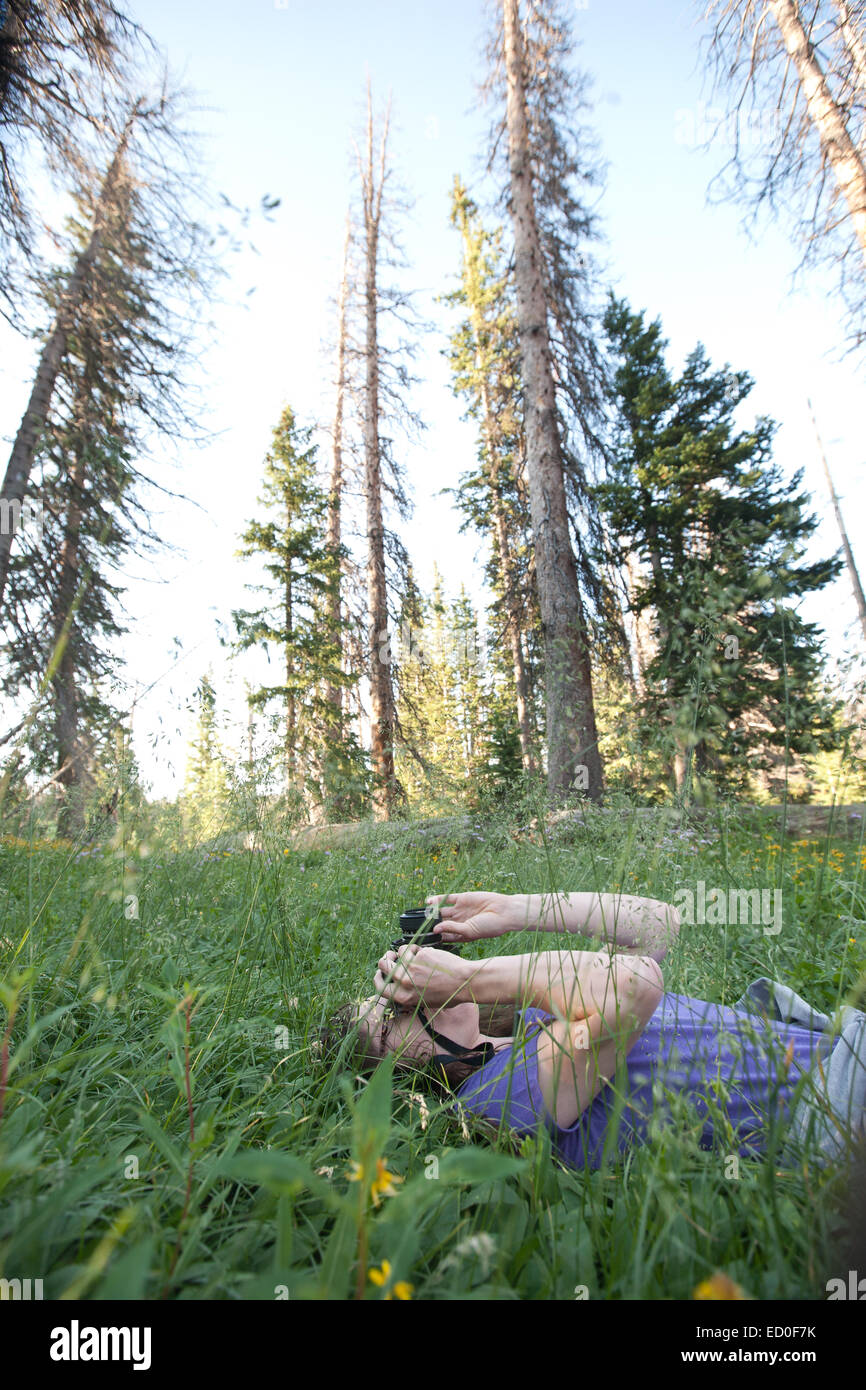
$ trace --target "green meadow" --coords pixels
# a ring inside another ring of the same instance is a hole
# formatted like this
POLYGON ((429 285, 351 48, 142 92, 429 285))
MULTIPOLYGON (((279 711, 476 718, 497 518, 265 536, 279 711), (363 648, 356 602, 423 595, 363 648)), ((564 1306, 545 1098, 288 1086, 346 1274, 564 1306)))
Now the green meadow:
MULTIPOLYGON (((586 812, 545 832, 509 820, 369 825, 343 848, 304 850, 265 825, 258 851, 210 846, 182 852, 128 823, 111 839, 82 848, 18 836, 0 844, 0 966, 3 1043, 0 1134, 0 1277, 42 1279, 46 1299, 682 1300, 722 1273, 751 1299, 826 1299, 826 1281, 837 1274, 846 1182, 841 1169, 742 1159, 736 1179, 726 1175, 724 1152, 702 1152, 689 1107, 650 1143, 590 1174, 566 1170, 555 1160, 545 1135, 524 1141, 474 1131, 413 1077, 383 1066, 371 1080, 322 1062, 314 1046, 319 1028, 343 1001, 369 993, 374 965, 395 934, 396 916, 431 893, 481 887, 507 892, 619 888, 667 900, 696 883, 783 891, 783 929, 774 936, 753 925, 686 925, 663 969, 670 990, 732 1004, 759 974, 783 979, 825 1011, 854 994, 866 968, 866 857, 859 828, 842 825, 840 837, 794 840, 735 810, 688 825, 669 812, 636 818, 625 805, 617 815, 586 812)), ((518 935, 468 947, 472 954, 530 949, 518 935)))

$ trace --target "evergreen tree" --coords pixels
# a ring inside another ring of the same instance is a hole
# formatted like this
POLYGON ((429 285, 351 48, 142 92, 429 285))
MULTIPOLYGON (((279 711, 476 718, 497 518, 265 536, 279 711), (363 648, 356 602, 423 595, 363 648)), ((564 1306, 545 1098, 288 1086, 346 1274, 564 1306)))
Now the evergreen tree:
POLYGON ((167 146, 176 149, 178 104, 165 92, 156 112, 136 106, 127 113, 105 166, 80 167, 74 214, 66 228, 67 265, 47 275, 39 288, 49 329, 3 485, 3 503, 13 510, 21 500, 36 500, 43 529, 19 533, 13 550, 11 529, 4 528, 0 577, 8 575, 5 598, 7 640, 3 692, 51 705, 38 713, 29 738, 29 766, 39 772, 51 766, 58 795, 59 832, 65 835, 83 830, 86 800, 93 788, 96 759, 109 742, 117 717, 111 698, 124 626, 118 577, 129 554, 159 544, 140 494, 149 481, 138 465, 156 429, 182 439, 187 426, 185 369, 190 361, 189 342, 213 264, 202 243, 203 231, 189 216, 187 186, 167 146))
POLYGON ((9 254, 14 245, 29 258, 34 250, 32 195, 24 171, 39 147, 51 169, 64 175, 81 157, 83 135, 103 122, 109 88, 123 79, 136 37, 147 40, 143 30, 107 0, 4 0, 0 8, 0 300, 9 298, 9 254))
POLYGON ((600 446, 603 380, 591 291, 588 245, 595 232, 595 217, 582 198, 583 187, 597 176, 587 154, 589 143, 575 121, 584 105, 582 83, 571 68, 569 23, 560 0, 501 0, 489 49, 490 69, 487 88, 499 98, 499 114, 492 138, 492 161, 501 167, 506 161, 504 198, 513 230, 515 297, 523 383, 527 470, 536 578, 544 641, 548 788, 553 795, 566 795, 573 789, 576 769, 585 774, 584 792, 599 800, 603 782, 592 684, 593 608, 606 623, 615 613, 607 595, 604 575, 594 567, 588 538, 596 538, 600 523, 588 480, 587 461, 600 446))
POLYGON ((479 432, 478 468, 463 475, 454 496, 465 517, 464 528, 471 524, 491 544, 485 573, 495 597, 494 613, 511 658, 510 678, 516 709, 523 765, 530 771, 536 764, 537 729, 531 701, 535 675, 527 647, 540 636, 537 593, 529 563, 531 521, 522 470, 525 453, 519 366, 519 347, 512 275, 505 261, 501 231, 488 233, 464 186, 456 177, 452 195, 452 222, 461 232, 463 251, 460 287, 444 300, 466 313, 451 337, 449 353, 455 392, 468 400, 468 416, 477 421, 479 432))
POLYGON ((415 806, 424 806, 435 775, 433 764, 426 751, 429 734, 426 698, 428 692, 427 671, 421 641, 427 606, 414 578, 414 573, 410 562, 399 619, 397 650, 391 652, 395 680, 396 702, 396 725, 399 735, 395 751, 395 771, 409 803, 415 806))
POLYGON ((203 678, 196 693, 197 715, 195 729, 189 746, 186 773, 182 799, 184 830, 187 840, 194 843, 213 836, 223 827, 228 805, 229 785, 228 771, 220 739, 216 709, 216 698, 212 675, 209 671, 203 678))
POLYGON ((483 658, 480 650, 477 614, 462 584, 460 594, 451 607, 449 627, 450 633, 448 669, 463 772, 467 787, 471 786, 479 766, 486 711, 483 658))
POLYGON ((331 603, 343 548, 328 543, 326 520, 327 494, 318 480, 316 447, 311 444, 312 427, 300 428, 290 407, 285 408, 273 433, 273 443, 265 461, 264 484, 259 501, 268 514, 264 521, 251 521, 242 535, 241 555, 262 560, 269 581, 247 587, 266 596, 262 605, 254 611, 236 611, 233 615, 238 634, 238 651, 261 645, 268 654, 277 653, 284 673, 281 681, 257 688, 250 697, 252 705, 262 707, 277 699, 285 708, 284 737, 285 769, 289 796, 307 807, 328 807, 332 797, 356 807, 366 788, 363 756, 332 698, 334 688, 343 689, 354 681, 341 667, 341 632, 331 603))
POLYGON ((690 355, 680 378, 672 378, 665 363, 661 327, 611 297, 605 323, 618 364, 614 379, 615 445, 609 480, 597 492, 619 541, 619 559, 635 554, 643 570, 633 589, 633 610, 651 613, 655 651, 646 669, 645 715, 666 729, 665 748, 677 790, 685 790, 691 773, 695 786, 706 792, 723 781, 730 791, 744 785, 750 773, 770 772, 778 757, 833 746, 833 706, 821 688, 822 653, 819 630, 799 617, 795 604, 804 594, 822 589, 840 570, 838 560, 802 561, 805 547, 817 524, 799 487, 803 473, 786 480, 771 453, 775 424, 761 417, 750 430, 735 432, 732 415, 754 386, 746 372, 714 371, 700 345, 690 355))
POLYGON ((396 663, 400 743, 397 763, 409 798, 428 811, 465 799, 471 778, 473 753, 478 737, 477 691, 478 683, 475 616, 468 602, 449 611, 440 573, 435 568, 433 594, 425 600, 411 575, 401 615, 400 640, 396 663))
POLYGON ((514 709, 505 686, 489 695, 485 721, 482 729, 470 804, 480 809, 489 804, 494 806, 506 803, 519 790, 524 774, 521 740, 514 709))

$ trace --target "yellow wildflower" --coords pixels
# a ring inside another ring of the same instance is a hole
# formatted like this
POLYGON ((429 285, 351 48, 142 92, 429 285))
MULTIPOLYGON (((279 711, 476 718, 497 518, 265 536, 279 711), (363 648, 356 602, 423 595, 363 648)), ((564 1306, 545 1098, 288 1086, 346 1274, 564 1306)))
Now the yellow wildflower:
POLYGON ((695 1288, 692 1297, 696 1300, 711 1300, 720 1301, 743 1300, 747 1297, 741 1288, 723 1272, 716 1272, 709 1279, 702 1282, 695 1288))
MULTIPOLYGON (((388 1285, 391 1275, 391 1266, 389 1261, 383 1259, 381 1269, 369 1269, 368 1276, 371 1282, 378 1287, 384 1288, 388 1285)), ((391 1301, 395 1296, 398 1300, 405 1301, 410 1300, 414 1289, 413 1285, 405 1281, 398 1281, 385 1295, 385 1301, 391 1301)))
MULTIPOLYGON (((376 1162, 376 1174, 371 1184, 370 1191, 375 1206, 379 1206, 382 1196, 397 1196, 396 1189, 392 1184, 403 1182, 402 1177, 391 1173, 387 1170, 384 1160, 380 1158, 376 1162)), ((365 1182, 366 1172, 363 1165, 355 1161, 345 1175, 353 1182, 365 1182)))
POLYGON ((371 1186, 371 1194, 375 1205, 379 1206, 380 1196, 393 1196, 397 1195, 393 1184, 403 1182, 402 1177, 389 1173, 382 1159, 377 1159, 377 1167, 376 1176, 371 1186))

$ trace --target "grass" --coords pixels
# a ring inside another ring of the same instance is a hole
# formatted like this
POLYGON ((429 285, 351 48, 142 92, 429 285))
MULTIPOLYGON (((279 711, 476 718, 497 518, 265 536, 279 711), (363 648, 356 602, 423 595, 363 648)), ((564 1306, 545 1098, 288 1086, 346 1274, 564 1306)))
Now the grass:
MULTIPOLYGON (((694 831, 657 818, 612 817, 562 825, 545 837, 486 820, 450 839, 413 824, 372 827, 349 849, 294 853, 272 833, 263 851, 166 851, 158 840, 135 847, 134 831, 90 851, 8 837, 0 846, 0 1032, 8 1035, 0 1081, 0 1278, 43 1278, 45 1298, 248 1299, 685 1299, 718 1271, 755 1299, 826 1299, 826 1280, 840 1273, 836 1232, 845 1179, 838 1169, 741 1159, 738 1178, 727 1177, 724 1153, 700 1151, 690 1119, 595 1173, 568 1171, 554 1159, 545 1135, 517 1143, 468 1132, 436 1098, 385 1067, 368 1083, 316 1064, 309 1048, 319 1026, 343 1000, 369 992, 373 964, 392 939, 398 913, 431 893, 482 887, 508 892, 620 888, 668 900, 682 887, 783 888, 784 929, 770 937, 757 926, 686 926, 665 967, 666 988, 731 1004, 758 974, 784 979, 822 1010, 835 1008, 866 970, 866 853, 851 840, 781 843, 737 811, 694 831)), ((528 942, 509 936, 471 948, 477 954, 527 949, 528 942)))

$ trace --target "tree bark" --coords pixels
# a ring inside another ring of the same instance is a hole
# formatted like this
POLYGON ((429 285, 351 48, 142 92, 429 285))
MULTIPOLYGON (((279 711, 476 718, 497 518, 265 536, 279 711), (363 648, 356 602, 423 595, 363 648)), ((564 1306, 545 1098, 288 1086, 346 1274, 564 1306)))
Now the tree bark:
MULTIPOLYGON (((672 789, 676 795, 682 795, 686 784, 690 760, 688 748, 680 736, 677 704, 673 699, 668 699, 667 704, 673 742, 673 752, 670 771, 672 789)), ((657 538, 653 527, 649 527, 650 547, 650 565, 656 585, 660 588, 663 583, 663 575, 657 538)), ((656 616, 662 648, 667 648, 669 632, 661 610, 657 608, 656 616)), ((644 496, 644 509, 648 514, 651 503, 649 496, 644 496)))
MULTIPOLYGON (((342 621, 340 555, 341 541, 341 516, 343 473, 343 427, 346 378, 346 355, 348 280, 348 263, 351 229, 347 219, 338 310, 338 328, 335 414, 334 418, 332 463, 328 495, 326 544, 334 563, 334 582, 329 602, 329 615, 341 663, 343 646, 341 628, 342 621)), ((334 712, 335 736, 340 739, 342 735, 343 707, 342 689, 339 685, 327 684, 325 695, 334 712)))
POLYGON ((379 369, 377 269, 382 200, 389 121, 385 117, 377 170, 374 162, 372 97, 368 84, 368 114, 366 159, 361 167, 365 240, 365 390, 364 435, 366 514, 368 542, 367 586, 368 594, 368 666, 371 700, 371 752, 374 772, 373 809, 376 820, 388 820, 396 798, 394 755, 395 707, 390 664, 379 426, 379 369))
MULTIPOLYGON (((287 789, 290 793, 297 781, 296 730, 296 703, 294 689, 294 665, 292 653, 293 611, 292 576, 289 568, 285 578, 284 612, 286 640, 285 672, 286 676, 286 740, 285 744, 287 783, 287 789)), ((290 512, 287 522, 287 534, 290 529, 292 518, 290 512)), ((291 562, 288 558, 286 563, 290 566, 291 562)))
POLYGON ((517 309, 523 371, 530 505, 545 657, 548 785, 552 794, 562 794, 574 787, 583 788, 592 799, 601 799, 602 772, 594 710, 588 636, 571 540, 548 330, 541 242, 534 199, 524 74, 524 56, 518 0, 503 0, 507 91, 507 116, 511 204, 514 238, 517 309))
POLYGON ((843 520, 841 510, 831 477, 828 463, 812 406, 809 401, 809 407, 821 456, 822 464, 842 542, 843 550, 853 590, 862 632, 866 641, 866 600, 843 520))
POLYGON ((840 30, 844 45, 851 58, 856 84, 862 93, 866 94, 866 45, 861 34, 857 30, 852 20, 849 6, 845 0, 836 0, 836 7, 840 17, 840 30))
POLYGON ((86 477, 83 440, 79 440, 76 450, 59 561, 55 600, 54 645, 50 669, 54 703, 54 719, 58 753, 58 768, 55 781, 61 793, 57 819, 58 838, 72 838, 83 830, 85 817, 83 800, 88 774, 79 726, 78 674, 73 631, 76 610, 81 601, 80 542, 83 511, 83 493, 86 477))
POLYGON ((640 614, 634 613, 634 605, 637 588, 638 571, 635 557, 630 552, 626 562, 626 579, 629 605, 633 612, 632 631, 634 654, 635 689, 638 696, 642 701, 647 694, 646 677, 646 669, 654 654, 652 634, 649 620, 646 611, 640 614))
POLYGON ((76 310, 80 304, 88 277, 100 249, 107 212, 113 197, 117 180, 138 112, 136 107, 126 123, 102 184, 94 213, 90 239, 76 261, 60 300, 53 327, 41 354, 31 394, 12 449, 0 497, 5 524, 0 529, 0 606, 3 600, 8 574, 12 541, 15 532, 11 517, 20 510, 29 481, 39 434, 46 420, 59 370, 66 352, 68 335, 76 310))
POLYGON ((859 245, 866 260, 866 167, 849 133, 843 116, 834 100, 812 45, 803 27, 796 0, 769 0, 769 7, 779 27, 786 49, 797 69, 807 110, 818 134, 822 150, 832 167, 839 187, 847 204, 859 245))

